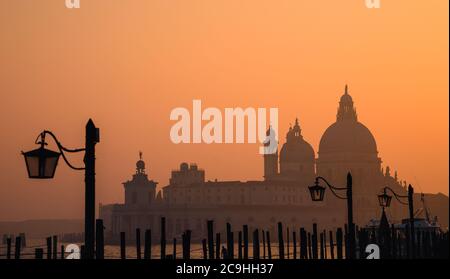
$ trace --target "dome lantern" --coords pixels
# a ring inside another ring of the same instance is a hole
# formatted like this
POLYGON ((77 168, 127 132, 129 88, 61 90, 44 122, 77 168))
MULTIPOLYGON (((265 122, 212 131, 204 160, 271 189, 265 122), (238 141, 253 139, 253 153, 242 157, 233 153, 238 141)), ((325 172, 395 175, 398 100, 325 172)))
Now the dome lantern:
POLYGON ((340 99, 339 106, 337 114, 337 121, 345 121, 343 120, 357 121, 357 117, 356 110, 353 105, 353 102, 352 98, 348 93, 348 87, 349 86, 345 85, 344 95, 342 95, 340 99))
POLYGON ((139 154, 139 158, 140 158, 136 163, 136 173, 139 174, 144 174, 145 172, 145 163, 142 159, 142 154, 143 154, 140 150, 139 154))

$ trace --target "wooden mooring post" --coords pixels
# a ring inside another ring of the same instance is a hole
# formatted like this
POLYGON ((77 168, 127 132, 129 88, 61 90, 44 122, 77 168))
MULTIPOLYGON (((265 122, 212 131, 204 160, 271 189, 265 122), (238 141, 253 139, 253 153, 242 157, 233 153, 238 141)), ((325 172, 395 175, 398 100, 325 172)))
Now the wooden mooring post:
POLYGON ((266 235, 267 247, 268 259, 272 259, 271 247, 270 236, 270 232, 268 231, 267 230, 266 235))
POLYGON ((96 259, 104 259, 104 231, 103 220, 101 219, 97 219, 96 222, 96 244, 95 242, 96 248, 96 259))
POLYGON ((141 241, 140 237, 141 233, 140 232, 140 228, 136 228, 135 235, 136 254, 137 259, 141 259, 141 241))
POLYGON ((53 235, 52 238, 52 257, 53 259, 57 259, 57 255, 58 243, 58 239, 56 235, 53 235))
POLYGON ((21 237, 19 236, 17 236, 15 240, 15 256, 14 258, 16 259, 20 259, 21 253, 21 237))
POLYGON ((242 259, 242 247, 243 249, 242 245, 243 247, 242 240, 242 231, 239 231, 238 234, 238 259, 242 259))
POLYGON ((232 259, 234 259, 234 235, 232 231, 231 230, 231 224, 227 222, 226 226, 227 234, 227 258, 232 259))
POLYGON ((286 230, 286 239, 287 243, 286 248, 286 256, 288 260, 290 257, 290 241, 289 237, 290 239, 289 227, 287 227, 286 230))
POLYGON ((202 243, 203 259, 205 259, 206 261, 207 257, 207 243, 206 239, 202 239, 202 243))
POLYGON ((160 246, 160 257, 161 259, 165 259, 166 253, 166 230, 165 225, 166 221, 165 217, 161 217, 161 225, 160 246))
POLYGON ((278 222, 278 237, 279 255, 279 259, 284 259, 284 243, 283 238, 282 223, 280 222, 278 222))
POLYGON ((259 259, 260 257, 260 246, 259 237, 259 233, 258 229, 255 229, 253 233, 253 259, 259 259))
POLYGON ((120 232, 120 251, 121 259, 126 259, 126 237, 125 232, 120 232))
POLYGON ((172 258, 175 260, 177 257, 177 248, 176 250, 177 243, 177 239, 175 238, 173 238, 173 253, 172 258))
POLYGON ((313 259, 318 259, 318 241, 317 228, 317 224, 315 223, 313 223, 313 227, 312 242, 312 253, 313 259))
POLYGON ((338 228, 336 233, 336 237, 337 255, 337 259, 342 259, 343 257, 343 235, 342 228, 338 228))
POLYGON ((305 229, 303 228, 304 227, 300 228, 299 237, 300 235, 300 259, 307 259, 307 238, 305 229))
POLYGON ((220 255, 221 241, 220 233, 216 233, 216 237, 215 250, 215 257, 216 259, 220 259, 220 255))
POLYGON ((265 232, 266 231, 262 230, 262 234, 263 250, 263 259, 266 259, 266 242, 265 238, 266 240, 265 232))
POLYGON ((247 225, 243 225, 243 238, 244 244, 243 257, 244 259, 248 259, 248 227, 247 225))
POLYGON ((324 246, 325 245, 324 241, 324 237, 323 233, 320 233, 319 239, 320 241, 320 259, 325 259, 324 246))
POLYGON ((208 258, 210 259, 214 259, 214 251, 213 226, 213 220, 207 220, 207 232, 208 250, 208 258))
POLYGON ((151 230, 147 229, 145 232, 144 239, 144 259, 151 259, 151 249, 152 243, 151 230))
POLYGON ((52 237, 48 237, 46 238, 47 250, 47 259, 51 259, 52 257, 52 237))
POLYGON ((61 258, 59 259, 65 259, 65 247, 66 246, 62 245, 60 247, 60 254, 61 258))
POLYGON ((297 259, 297 243, 296 232, 294 229, 292 233, 293 233, 293 258, 294 260, 297 259))
POLYGON ((191 234, 191 230, 186 230, 184 234, 184 240, 183 259, 190 259, 190 248, 191 234))
POLYGON ((330 253, 331 259, 334 259, 335 258, 334 249, 333 234, 333 232, 331 231, 329 231, 329 235, 330 249, 330 253))
POLYGON ((8 237, 6 240, 7 248, 6 257, 7 259, 11 259, 11 237, 8 237))

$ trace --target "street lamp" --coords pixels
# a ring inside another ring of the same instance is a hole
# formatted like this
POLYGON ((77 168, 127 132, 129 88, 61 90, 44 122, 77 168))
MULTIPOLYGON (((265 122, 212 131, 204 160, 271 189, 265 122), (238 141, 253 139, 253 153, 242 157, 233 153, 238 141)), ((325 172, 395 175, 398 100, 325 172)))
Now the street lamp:
POLYGON ((34 150, 27 152, 21 152, 24 156, 28 174, 29 178, 42 179, 46 179, 53 178, 59 158, 61 153, 46 149, 45 146, 48 143, 45 143, 45 133, 40 134, 41 141, 35 143, 42 145, 40 147, 34 150))
POLYGON ((85 250, 84 257, 90 259, 94 259, 95 229, 95 144, 99 142, 99 129, 95 127, 93 122, 90 118, 86 125, 86 137, 85 148, 73 149, 65 148, 51 131, 44 130, 38 137, 34 143, 41 145, 39 148, 26 152, 21 152, 24 157, 29 178, 36 179, 52 179, 54 176, 60 155, 69 167, 75 170, 85 170, 85 250), (85 151, 84 161, 85 167, 75 167, 66 158, 65 152, 70 153, 82 152, 85 151), (54 151, 44 148, 47 144, 45 141, 45 135, 50 135, 56 143, 59 152, 54 151))
POLYGON ((383 188, 383 193, 378 195, 378 200, 381 207, 389 207, 393 196, 388 195, 387 193, 388 189, 394 196, 399 203, 404 205, 408 205, 409 209, 409 223, 411 235, 411 250, 414 251, 410 254, 414 256, 415 246, 415 238, 414 221, 414 217, 413 196, 414 192, 413 188, 409 183, 408 190, 408 195, 401 195, 397 194, 394 190, 387 186, 383 188), (402 199, 407 199, 407 201, 402 201, 402 199))
POLYGON ((347 213, 348 221, 349 237, 347 245, 348 245, 348 254, 346 257, 350 259, 355 259, 355 227, 353 221, 353 216, 352 193, 352 177, 349 171, 347 175, 347 187, 335 187, 330 184, 326 179, 320 176, 316 177, 314 185, 308 187, 309 189, 312 201, 323 201, 326 187, 320 185, 318 180, 322 180, 328 186, 335 197, 342 199, 347 200, 347 213), (339 196, 336 192, 340 190, 346 190, 346 197, 339 196))

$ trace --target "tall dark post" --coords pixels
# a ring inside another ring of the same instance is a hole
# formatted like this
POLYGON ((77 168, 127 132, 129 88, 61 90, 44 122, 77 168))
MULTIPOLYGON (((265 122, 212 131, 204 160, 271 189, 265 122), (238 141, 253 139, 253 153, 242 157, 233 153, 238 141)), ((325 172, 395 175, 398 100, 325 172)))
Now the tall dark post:
POLYGON ((176 253, 177 239, 175 238, 173 238, 173 259, 176 259, 177 251, 176 253))
POLYGON ((312 255, 313 259, 318 259, 318 240, 317 229, 317 225, 315 222, 313 225, 312 243, 312 255))
POLYGON ((336 239, 337 255, 337 259, 341 259, 343 258, 342 247, 342 241, 343 235, 342 228, 338 228, 336 234, 336 239))
POLYGON ((220 259, 220 251, 221 245, 220 247, 221 242, 220 237, 220 233, 216 233, 216 246, 215 257, 216 259, 220 259))
POLYGON ((6 256, 7 254, 7 259, 11 259, 11 237, 8 237, 7 240, 7 251, 6 256))
POLYGON ((253 233, 253 259, 259 259, 260 257, 260 249, 259 236, 259 232, 257 228, 253 233))
POLYGON ((297 245, 296 236, 296 232, 297 231, 293 230, 293 259, 297 259, 297 245))
POLYGON ((21 237, 19 236, 17 236, 15 240, 15 259, 20 259, 21 249, 21 237))
POLYGON ((207 241, 206 239, 202 239, 202 245, 203 255, 203 259, 206 260, 207 258, 207 241))
POLYGON ((226 223, 227 237, 227 258, 232 259, 234 259, 234 235, 232 231, 231 230, 231 225, 230 223, 226 223))
POLYGON ((355 229, 353 221, 353 213, 352 192, 352 177, 350 173, 350 171, 347 175, 347 198, 348 220, 348 231, 349 229, 348 235, 349 239, 348 240, 348 249, 349 255, 345 258, 354 259, 355 257, 355 229))
POLYGON ((91 118, 90 118, 86 126, 85 159, 84 157, 85 167, 85 259, 94 259, 95 232, 95 144, 99 142, 99 130, 95 126, 91 118))
POLYGON ((270 233, 268 230, 266 233, 267 249, 268 255, 268 259, 272 259, 271 249, 270 238, 270 233))
POLYGON ((52 237, 53 244, 52 247, 52 259, 57 259, 57 236, 55 235, 53 236, 52 237))
POLYGON ((287 243, 286 248, 287 252, 286 254, 288 260, 290 257, 290 251, 289 244, 290 246, 289 235, 289 227, 286 228, 287 243))
POLYGON ((213 229, 213 220, 207 220, 207 232, 208 250, 208 255, 209 259, 214 259, 214 248, 213 229))
POLYGON ((248 227, 247 225, 243 225, 243 233, 244 249, 243 258, 246 259, 248 259, 248 227))
POLYGON ((140 228, 136 228, 136 238, 135 236, 136 244, 135 242, 136 247, 136 251, 137 259, 141 259, 141 246, 140 233, 141 235, 140 231, 140 228))
POLYGON ((101 219, 97 219, 96 222, 96 259, 104 259, 104 231, 103 220, 101 219))
POLYGON ((408 203, 409 207, 410 223, 410 228, 411 250, 412 252, 411 255, 413 259, 415 256, 415 241, 414 222, 414 215, 413 196, 414 192, 413 188, 409 183, 408 190, 408 203))
POLYGON ((52 251, 52 239, 51 237, 47 237, 46 239, 47 247, 47 259, 51 259, 52 251))
POLYGON ((334 249, 333 236, 333 232, 331 231, 329 231, 329 233, 330 241, 329 239, 330 245, 330 249, 331 259, 334 259, 334 249))
POLYGON ((126 259, 126 239, 125 232, 120 232, 120 249, 121 259, 126 259))
POLYGON ((242 231, 239 231, 238 234, 238 259, 242 259, 242 246, 243 248, 242 239, 242 231))
POLYGON ((161 259, 165 259, 166 254, 165 249, 166 251, 166 240, 165 221, 165 217, 161 217, 161 227, 160 244, 160 257, 161 259))
POLYGON ((62 245, 60 247, 60 255, 61 253, 60 257, 61 255, 60 259, 65 259, 65 247, 66 246, 62 245))
POLYGON ((281 222, 278 222, 278 235, 279 253, 279 259, 284 259, 284 243, 283 239, 282 224, 281 222))
POLYGON ((147 229, 145 232, 144 245, 144 259, 151 259, 151 230, 147 229))
POLYGON ((262 230, 262 234, 263 248, 263 259, 266 259, 266 245, 265 236, 265 232, 266 231, 262 230))

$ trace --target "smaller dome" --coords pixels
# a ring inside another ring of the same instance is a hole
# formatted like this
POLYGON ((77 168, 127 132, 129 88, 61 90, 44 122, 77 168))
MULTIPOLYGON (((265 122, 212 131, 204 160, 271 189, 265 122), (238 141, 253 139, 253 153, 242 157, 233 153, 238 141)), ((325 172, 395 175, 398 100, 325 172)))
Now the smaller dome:
POLYGON ((294 128, 290 127, 286 137, 286 143, 284 143, 280 151, 280 162, 314 162, 315 154, 313 149, 311 145, 303 139, 303 137, 301 134, 301 129, 298 120, 296 118, 294 128))
POLYGON ((313 149, 311 145, 307 142, 302 139, 302 140, 296 142, 288 143, 283 144, 280 153, 280 161, 283 162, 314 162, 315 154, 313 149))

